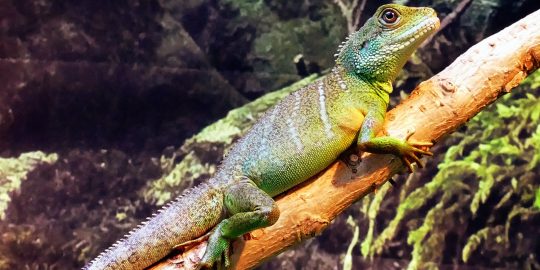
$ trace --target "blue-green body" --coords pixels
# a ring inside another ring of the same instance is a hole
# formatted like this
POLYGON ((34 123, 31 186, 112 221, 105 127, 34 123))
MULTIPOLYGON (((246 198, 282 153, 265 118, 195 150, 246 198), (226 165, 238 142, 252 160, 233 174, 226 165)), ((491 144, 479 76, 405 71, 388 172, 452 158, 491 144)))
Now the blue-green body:
MULTIPOLYGON (((373 88, 361 80, 347 75, 344 69, 337 66, 328 76, 292 94, 265 113, 258 123, 234 146, 223 163, 222 172, 228 176, 220 176, 216 179, 229 179, 244 176, 248 178, 264 191, 272 197, 285 191, 311 177, 333 162, 340 154, 354 143, 363 121, 364 116, 368 110, 386 110, 387 100, 378 96, 373 97, 373 88)), ((377 90, 383 92, 383 96, 389 96, 382 90, 377 90)))

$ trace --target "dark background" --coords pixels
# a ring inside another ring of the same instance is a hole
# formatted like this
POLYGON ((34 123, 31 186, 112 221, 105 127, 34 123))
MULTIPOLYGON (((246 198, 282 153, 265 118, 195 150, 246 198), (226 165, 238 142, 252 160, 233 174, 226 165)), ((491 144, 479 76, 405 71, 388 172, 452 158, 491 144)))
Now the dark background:
MULTIPOLYGON (((197 145, 196 141, 185 141, 206 126, 223 117, 232 109, 299 80, 310 72, 324 71, 333 65, 333 53, 347 34, 347 22, 340 7, 332 1, 265 1, 231 0, 140 1, 134 0, 94 1, 0 0, 0 150, 1 162, 0 194, 8 197, 5 215, 0 221, 0 268, 65 269, 80 267, 154 211, 163 201, 151 183, 168 175, 171 166, 191 157, 188 149, 198 149, 199 162, 211 166, 199 169, 207 174, 221 158, 224 143, 197 145), (34 158, 25 159, 20 155, 38 151, 57 155, 52 163, 34 158), (301 53, 308 68, 307 74, 293 60, 301 53), (15 175, 14 170, 27 172, 22 176, 15 175)), ((397 80, 393 103, 420 82, 441 70, 473 44, 540 8, 538 0, 505 0, 473 1, 401 1, 409 5, 434 7, 442 20, 451 13, 455 15, 430 43, 421 48, 397 80)), ((266 264, 263 268, 330 269, 338 266, 352 236, 352 230, 343 216, 322 236, 266 264)), ((540 254, 538 244, 531 243, 523 252, 490 261, 497 253, 480 249, 474 258, 464 263, 459 252, 445 252, 443 257, 429 259, 442 267, 525 267, 529 254, 540 254)), ((397 269, 404 266, 411 260, 405 227, 396 238, 398 248, 389 248, 371 260, 362 258, 355 249, 355 266, 382 268, 398 263, 397 269)), ((361 12, 358 6, 354 8, 354 18, 362 24, 383 1, 367 1, 361 12)), ((360 225, 362 236, 368 223, 360 210, 348 211, 360 225)), ((170 191, 169 197, 201 180, 193 176, 194 182, 163 188, 170 191)), ((436 159, 425 172, 426 177, 436 175, 436 159)), ((381 212, 378 232, 385 228, 385 213, 381 212)), ((539 232, 517 226, 537 240, 539 232)), ((399 185, 388 196, 399 197, 399 185)), ((444 236, 448 239, 461 233, 451 231, 444 236)), ((533 256, 529 265, 538 266, 538 258, 533 256)), ((419 217, 426 214, 428 208, 418 210, 419 217)), ((538 215, 533 215, 532 224, 538 225, 538 215)), ((385 207, 395 208, 399 200, 385 207)), ((463 247, 458 243, 453 243, 455 250, 463 247)), ((440 146, 441 155, 449 147, 440 146)), ((471 227, 466 235, 477 231, 471 227)), ((487 222, 477 224, 479 230, 487 222)))

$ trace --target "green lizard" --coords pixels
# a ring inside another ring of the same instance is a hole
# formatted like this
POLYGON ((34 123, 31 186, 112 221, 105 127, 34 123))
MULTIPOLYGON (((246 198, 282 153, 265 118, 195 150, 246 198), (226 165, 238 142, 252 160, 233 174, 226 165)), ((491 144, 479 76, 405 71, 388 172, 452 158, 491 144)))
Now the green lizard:
POLYGON ((420 148, 431 146, 431 143, 410 143, 405 140, 387 136, 375 137, 381 131, 392 87, 392 82, 409 57, 420 44, 439 27, 439 21, 433 8, 415 8, 390 4, 381 6, 359 31, 352 34, 339 49, 335 66, 329 75, 293 93, 265 113, 257 123, 232 147, 215 176, 205 183, 187 191, 91 262, 83 269, 144 269, 166 255, 177 245, 197 238, 210 231, 207 248, 199 267, 209 267, 224 260, 225 267, 229 265, 228 255, 231 241, 238 237, 255 229, 269 226, 277 221, 280 212, 272 198, 308 179, 328 166, 344 151, 355 143, 360 151, 397 155, 411 171, 411 163, 419 162, 419 156, 432 154, 420 148))

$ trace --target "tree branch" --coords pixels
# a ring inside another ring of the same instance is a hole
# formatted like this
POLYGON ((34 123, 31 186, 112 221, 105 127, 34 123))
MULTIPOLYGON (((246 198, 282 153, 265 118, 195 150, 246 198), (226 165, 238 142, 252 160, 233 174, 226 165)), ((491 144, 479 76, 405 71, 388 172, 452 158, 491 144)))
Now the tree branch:
MULTIPOLYGON (((443 71, 418 86, 407 100, 388 113, 385 128, 388 134, 396 137, 405 138, 408 133, 415 132, 411 139, 421 141, 437 141, 455 130, 503 94, 507 93, 540 65, 540 23, 537 19, 540 15, 540 11, 537 11, 509 27, 475 45, 457 59, 443 71)), ((369 193, 403 169, 400 160, 390 155, 373 155, 365 154, 358 170, 359 172, 353 180, 349 178, 348 168, 337 162, 310 180, 277 198, 277 202, 281 211, 281 215, 277 223, 270 227, 253 231, 250 240, 237 240, 234 245, 233 264, 236 269, 249 269, 307 238, 320 234, 335 217, 356 201, 369 193)), ((202 254, 207 243, 203 242, 195 248, 159 264, 151 269, 190 269, 202 254)))

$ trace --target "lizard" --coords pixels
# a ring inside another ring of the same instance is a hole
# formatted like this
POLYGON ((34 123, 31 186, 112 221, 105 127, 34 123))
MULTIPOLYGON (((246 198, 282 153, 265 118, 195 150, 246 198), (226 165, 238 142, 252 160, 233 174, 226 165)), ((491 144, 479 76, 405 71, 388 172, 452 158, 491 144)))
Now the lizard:
POLYGON ((392 154, 400 158, 405 166, 412 172, 412 162, 422 166, 419 157, 433 154, 425 148, 432 146, 431 142, 412 142, 405 139, 381 135, 390 94, 393 90, 392 83, 410 56, 423 41, 437 30, 440 23, 435 11, 427 7, 410 7, 394 4, 380 6, 373 16, 357 31, 349 35, 339 48, 336 57, 336 64, 328 75, 292 93, 263 114, 247 133, 234 144, 224 158, 215 175, 202 184, 186 191, 105 251, 83 268, 87 270, 106 269, 130 270, 148 268, 177 247, 207 234, 208 245, 197 268, 210 268, 217 263, 229 267, 231 241, 256 229, 270 226, 278 220, 280 212, 273 198, 317 174, 335 161, 343 152, 352 147, 361 152, 380 154, 392 154))

